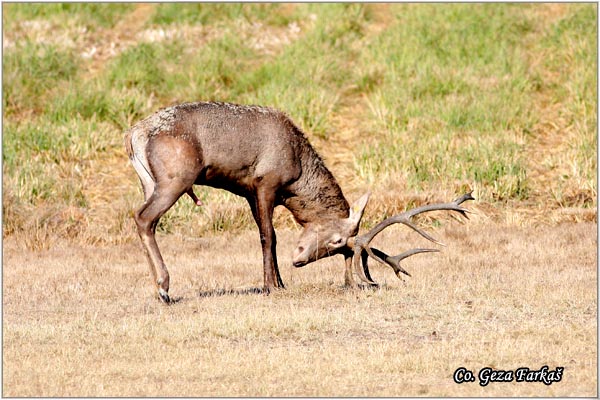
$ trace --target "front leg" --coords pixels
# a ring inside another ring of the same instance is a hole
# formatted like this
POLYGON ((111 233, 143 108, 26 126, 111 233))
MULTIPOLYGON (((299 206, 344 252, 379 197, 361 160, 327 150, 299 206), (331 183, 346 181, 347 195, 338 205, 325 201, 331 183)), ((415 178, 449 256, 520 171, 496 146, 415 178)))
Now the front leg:
POLYGON ((344 254, 345 262, 344 285, 344 286, 352 288, 354 288, 358 287, 354 278, 353 272, 352 269, 352 253, 351 253, 344 254))
MULTIPOLYGON (((353 252, 349 251, 344 254, 345 262, 344 285, 345 287, 354 288, 360 288, 360 286, 355 280, 353 270, 353 252)), ((362 265, 365 275, 369 280, 373 281, 370 274, 367 263, 368 255, 364 250, 361 254, 361 259, 362 265)), ((376 288, 379 286, 374 283, 367 286, 369 287, 376 288)))
POLYGON ((285 288, 279 273, 276 252, 276 235, 271 223, 269 223, 272 227, 264 227, 261 231, 260 235, 263 255, 264 285, 266 292, 270 292, 273 289, 283 289, 285 288))
POLYGON ((272 223, 275 195, 275 190, 258 189, 256 198, 252 199, 248 199, 254 217, 259 229, 263 256, 264 286, 266 292, 276 288, 284 289, 284 285, 281 279, 278 268, 276 250, 276 235, 272 223))

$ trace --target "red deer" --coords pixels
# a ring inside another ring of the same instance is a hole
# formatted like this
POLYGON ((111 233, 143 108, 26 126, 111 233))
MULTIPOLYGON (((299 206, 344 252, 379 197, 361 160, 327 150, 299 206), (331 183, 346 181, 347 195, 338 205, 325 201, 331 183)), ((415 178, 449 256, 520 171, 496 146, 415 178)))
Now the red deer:
POLYGON ((160 298, 167 304, 170 278, 155 238, 155 230, 160 217, 186 192, 197 204, 201 204, 192 191, 193 185, 206 185, 227 190, 246 199, 259 230, 262 247, 265 291, 284 287, 279 273, 276 254, 276 237, 272 222, 274 207, 284 205, 304 229, 293 253, 293 266, 300 267, 319 259, 341 253, 346 259, 345 284, 355 286, 353 269, 361 280, 373 286, 366 262, 368 257, 391 266, 397 274, 407 272, 400 267, 400 260, 417 253, 435 251, 431 249, 414 249, 395 257, 390 257, 369 245, 372 238, 386 227, 394 223, 403 223, 430 240, 435 240, 412 224, 409 219, 418 213, 435 210, 454 210, 465 216, 467 211, 459 204, 472 198, 469 193, 451 203, 426 206, 386 219, 365 235, 358 235, 360 221, 369 197, 367 192, 351 208, 336 180, 302 132, 286 114, 271 108, 214 102, 199 102, 182 104, 162 109, 142 120, 125 132, 125 144, 128 155, 141 181, 145 202, 135 213, 134 217, 160 298))

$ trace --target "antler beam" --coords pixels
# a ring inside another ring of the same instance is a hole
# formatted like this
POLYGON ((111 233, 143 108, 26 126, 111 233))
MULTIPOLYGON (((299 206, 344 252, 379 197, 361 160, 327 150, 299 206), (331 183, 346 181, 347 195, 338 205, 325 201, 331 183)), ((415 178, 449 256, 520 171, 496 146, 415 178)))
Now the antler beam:
POLYGON ((378 224, 365 234, 354 237, 349 239, 348 244, 353 250, 353 267, 358 276, 362 281, 372 285, 376 284, 371 278, 368 270, 367 261, 368 257, 374 258, 374 260, 392 267, 396 275, 401 278, 400 273, 410 276, 410 274, 400 266, 400 261, 413 255, 421 253, 432 252, 440 252, 436 249, 417 248, 409 250, 398 255, 391 257, 379 250, 370 246, 370 242, 381 232, 386 228, 394 224, 399 223, 406 225, 418 233, 425 238, 437 244, 444 246, 444 244, 435 239, 425 232, 417 227, 411 222, 411 218, 416 215, 426 212, 441 210, 457 211, 467 219, 470 211, 459 206, 464 202, 468 200, 474 200, 471 191, 449 203, 441 203, 422 206, 396 215, 386 219, 378 224))

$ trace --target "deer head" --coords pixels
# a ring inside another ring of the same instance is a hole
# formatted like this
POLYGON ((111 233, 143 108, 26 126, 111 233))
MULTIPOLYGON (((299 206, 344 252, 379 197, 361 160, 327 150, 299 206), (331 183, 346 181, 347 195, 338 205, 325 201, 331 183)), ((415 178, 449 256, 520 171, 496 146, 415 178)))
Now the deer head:
POLYGON ((307 224, 298 241, 297 246, 293 253, 292 262, 295 267, 301 267, 316 260, 344 252, 348 250, 348 240, 353 237, 358 233, 360 222, 365 208, 371 193, 367 193, 354 203, 350 210, 348 218, 336 219, 328 219, 307 224))
POLYGON ((470 192, 449 203, 440 203, 422 206, 390 217, 382 221, 365 234, 358 235, 360 222, 370 195, 369 192, 360 198, 351 208, 349 217, 344 219, 330 220, 307 225, 300 238, 293 254, 293 266, 300 267, 322 258, 337 254, 344 254, 352 258, 352 266, 355 272, 361 280, 371 285, 376 284, 370 278, 367 263, 369 257, 385 265, 391 266, 397 276, 401 278, 400 273, 410 276, 408 272, 401 267, 400 261, 416 254, 430 252, 438 252, 438 249, 417 248, 409 250, 395 256, 389 256, 382 251, 372 247, 370 244, 373 239, 386 228, 394 224, 399 223, 406 225, 428 240, 440 245, 444 245, 413 224, 410 219, 417 214, 438 210, 446 210, 458 212, 466 218, 469 211, 459 205, 468 200, 474 200, 470 192))

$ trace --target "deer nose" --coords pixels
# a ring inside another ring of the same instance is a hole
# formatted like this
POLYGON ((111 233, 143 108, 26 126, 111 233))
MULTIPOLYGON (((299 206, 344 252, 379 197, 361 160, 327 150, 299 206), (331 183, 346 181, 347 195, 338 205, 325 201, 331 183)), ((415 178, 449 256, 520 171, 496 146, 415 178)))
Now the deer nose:
POLYGON ((299 268, 304 266, 305 264, 306 266, 306 262, 298 261, 293 261, 293 263, 292 263, 294 267, 299 268))
POLYGON ((308 263, 308 259, 304 253, 304 248, 301 246, 297 248, 294 251, 292 259, 292 263, 294 267, 301 267, 307 264, 308 263))

